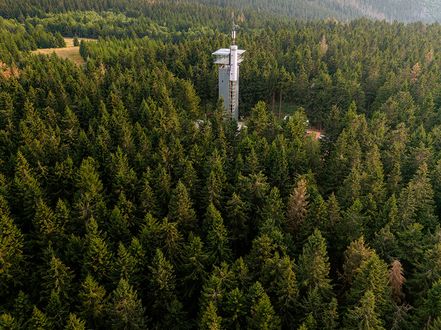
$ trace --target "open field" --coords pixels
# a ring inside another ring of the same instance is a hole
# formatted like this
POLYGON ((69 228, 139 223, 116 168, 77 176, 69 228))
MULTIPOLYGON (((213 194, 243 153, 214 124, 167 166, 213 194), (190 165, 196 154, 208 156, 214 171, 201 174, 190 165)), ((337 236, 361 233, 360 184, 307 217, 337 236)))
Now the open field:
MULTIPOLYGON (((68 59, 80 66, 85 63, 84 59, 81 57, 78 45, 76 48, 73 44, 73 38, 64 38, 67 47, 61 48, 56 48, 38 49, 32 52, 34 54, 38 54, 49 55, 54 53, 61 58, 68 59)), ((96 41, 96 39, 81 38, 78 40, 92 41, 96 41)))

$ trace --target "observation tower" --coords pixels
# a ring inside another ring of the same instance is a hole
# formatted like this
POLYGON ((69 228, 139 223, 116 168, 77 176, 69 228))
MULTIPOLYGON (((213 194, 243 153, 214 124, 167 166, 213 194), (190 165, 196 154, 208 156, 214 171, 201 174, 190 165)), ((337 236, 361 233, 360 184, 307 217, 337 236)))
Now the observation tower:
POLYGON ((226 116, 236 121, 240 120, 239 119, 239 67, 243 60, 243 55, 246 51, 238 48, 236 44, 236 39, 238 26, 233 23, 232 36, 232 43, 230 48, 222 48, 213 53, 215 59, 214 63, 219 66, 219 98, 223 100, 226 116))

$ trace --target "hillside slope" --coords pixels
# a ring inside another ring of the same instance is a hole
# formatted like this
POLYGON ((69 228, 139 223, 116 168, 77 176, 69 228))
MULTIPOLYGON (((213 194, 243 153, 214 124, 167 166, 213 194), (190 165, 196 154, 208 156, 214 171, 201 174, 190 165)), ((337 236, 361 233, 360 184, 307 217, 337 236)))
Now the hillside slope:
POLYGON ((332 17, 340 19, 351 19, 364 16, 377 19, 385 19, 391 21, 395 20, 407 22, 418 21, 432 22, 435 21, 441 21, 441 0, 424 0, 415 2, 411 0, 189 0, 204 3, 209 3, 221 6, 243 9, 251 7, 258 10, 272 12, 278 14, 310 19, 313 18, 325 18, 332 17))
POLYGON ((107 11, 106 10, 131 12, 140 10, 148 14, 151 7, 174 4, 184 5, 189 3, 201 7, 215 6, 219 8, 228 8, 232 10, 249 10, 288 17, 293 17, 301 19, 315 19, 332 18, 347 20, 362 17, 367 17, 381 20, 410 22, 417 21, 432 22, 441 21, 441 0, 422 0, 418 1, 408 0, 154 0, 108 0, 104 1, 78 0, 67 0, 63 1, 49 0, 0 0, 0 16, 12 18, 22 16, 44 16, 50 12, 60 12, 82 10, 107 11))

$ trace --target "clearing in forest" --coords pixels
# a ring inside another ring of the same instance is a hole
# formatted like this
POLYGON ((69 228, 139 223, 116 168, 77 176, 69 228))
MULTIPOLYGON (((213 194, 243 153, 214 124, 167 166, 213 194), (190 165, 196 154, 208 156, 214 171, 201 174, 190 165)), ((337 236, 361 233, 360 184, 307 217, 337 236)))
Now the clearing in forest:
MULTIPOLYGON (((34 54, 38 54, 49 55, 54 53, 61 58, 70 60, 79 66, 85 64, 85 60, 81 57, 78 45, 75 47, 73 42, 74 38, 64 38, 67 47, 61 48, 52 48, 38 49, 32 52, 34 54)), ((96 41, 96 39, 84 38, 79 38, 80 43, 82 40, 87 41, 96 41)))

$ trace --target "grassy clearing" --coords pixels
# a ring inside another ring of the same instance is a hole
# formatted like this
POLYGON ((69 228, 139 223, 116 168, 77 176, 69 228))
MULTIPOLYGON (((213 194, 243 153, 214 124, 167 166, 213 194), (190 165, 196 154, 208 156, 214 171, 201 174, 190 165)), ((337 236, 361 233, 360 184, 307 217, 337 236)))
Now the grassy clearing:
MULTIPOLYGON (((54 48, 42 49, 38 49, 32 52, 34 54, 38 54, 49 55, 54 53, 61 58, 70 60, 79 66, 84 65, 85 63, 84 59, 81 57, 78 45, 76 48, 73 44, 73 38, 64 38, 67 47, 61 48, 54 48)), ((96 39, 81 38, 78 40, 91 41, 96 41, 96 39)))

